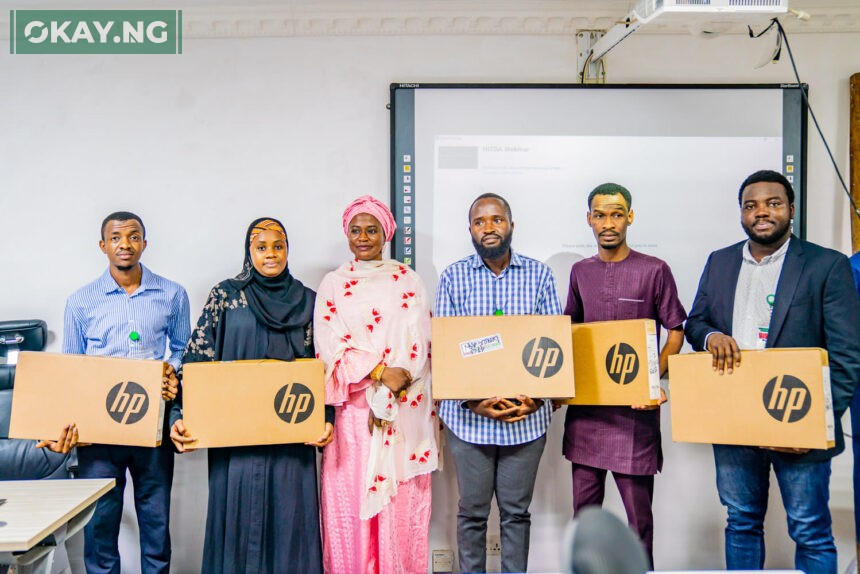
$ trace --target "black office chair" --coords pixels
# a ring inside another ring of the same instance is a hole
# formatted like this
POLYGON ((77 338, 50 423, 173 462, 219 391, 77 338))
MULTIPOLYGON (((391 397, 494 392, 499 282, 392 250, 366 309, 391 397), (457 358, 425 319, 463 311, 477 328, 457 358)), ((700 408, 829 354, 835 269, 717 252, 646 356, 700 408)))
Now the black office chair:
MULTIPOLYGON (((47 324, 42 320, 0 321, 0 480, 60 479, 69 477, 72 456, 52 452, 46 449, 35 449, 35 440, 21 440, 8 438, 16 364, 19 351, 42 351, 47 344, 47 324)), ((11 561, 15 566, 15 571, 24 574, 35 572, 59 573, 68 570, 69 562, 64 542, 81 530, 86 520, 78 518, 26 553, 13 555, 11 561)), ((11 559, 7 555, 3 561, 8 563, 11 559)), ((0 572, 4 572, 5 565, 0 565, 0 572)))
POLYGON ((12 439, 8 438, 15 370, 19 351, 42 351, 47 343, 47 327, 45 322, 40 320, 24 320, 22 321, 0 321, 0 480, 15 480, 53 478, 67 478, 69 456, 51 452, 46 449, 35 449, 35 441, 12 439))
POLYGON ((648 559, 642 544, 634 532, 625 524, 611 513, 595 506, 583 509, 569 525, 566 531, 562 551, 562 567, 567 574, 645 574, 649 569, 648 559))

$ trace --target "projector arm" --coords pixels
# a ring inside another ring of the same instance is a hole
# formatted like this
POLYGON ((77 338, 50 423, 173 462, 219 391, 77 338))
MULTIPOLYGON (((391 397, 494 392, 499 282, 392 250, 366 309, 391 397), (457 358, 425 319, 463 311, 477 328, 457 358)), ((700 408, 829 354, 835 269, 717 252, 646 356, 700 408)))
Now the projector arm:
POLYGON ((591 63, 596 63, 613 48, 638 29, 642 24, 636 16, 634 11, 627 16, 626 22, 617 24, 610 29, 593 45, 590 60, 591 63))

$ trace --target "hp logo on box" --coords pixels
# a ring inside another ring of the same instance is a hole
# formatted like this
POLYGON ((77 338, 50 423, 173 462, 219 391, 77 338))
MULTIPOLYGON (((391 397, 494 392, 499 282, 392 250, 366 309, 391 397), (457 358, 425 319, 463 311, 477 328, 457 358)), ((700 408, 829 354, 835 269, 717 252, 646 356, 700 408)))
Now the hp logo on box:
POLYGON ((612 346, 606 356, 605 362, 607 373, 614 382, 620 385, 628 384, 636 378, 639 368, 639 361, 638 356, 633 347, 625 343, 621 342, 612 346))
POLYGON ((541 337, 530 340, 525 346, 522 353, 522 363, 526 370, 532 375, 539 378, 548 378, 554 376, 560 369, 563 363, 563 353, 559 344, 552 339, 547 337, 541 337))
POLYGON ((134 382, 129 381, 116 384, 109 392, 106 398, 106 408, 109 415, 115 422, 122 424, 133 424, 144 418, 148 410, 149 400, 146 390, 140 385, 134 382))
POLYGON ((314 412, 315 401, 311 390, 307 387, 299 383, 295 382, 280 388, 275 396, 274 402, 274 406, 276 413, 284 422, 289 423, 296 424, 304 422, 314 412))
POLYGON ((811 407, 811 394, 803 381, 791 375, 773 377, 766 385, 763 392, 763 401, 766 411, 776 420, 789 423, 796 422, 804 418, 811 407))

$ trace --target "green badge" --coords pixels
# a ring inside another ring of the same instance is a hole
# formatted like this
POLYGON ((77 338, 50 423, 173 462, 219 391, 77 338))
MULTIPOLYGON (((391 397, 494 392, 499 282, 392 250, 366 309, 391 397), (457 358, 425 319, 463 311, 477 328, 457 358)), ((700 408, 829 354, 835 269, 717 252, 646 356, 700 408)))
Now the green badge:
POLYGON ((138 332, 134 331, 131 331, 129 335, 129 339, 134 342, 136 342, 140 340, 140 336, 138 332))
POLYGON ((504 314, 503 310, 501 309, 495 309, 493 313, 494 316, 503 316, 504 314))
POLYGON ((774 294, 770 294, 766 296, 766 301, 769 306, 773 308, 775 300, 775 296, 774 294))

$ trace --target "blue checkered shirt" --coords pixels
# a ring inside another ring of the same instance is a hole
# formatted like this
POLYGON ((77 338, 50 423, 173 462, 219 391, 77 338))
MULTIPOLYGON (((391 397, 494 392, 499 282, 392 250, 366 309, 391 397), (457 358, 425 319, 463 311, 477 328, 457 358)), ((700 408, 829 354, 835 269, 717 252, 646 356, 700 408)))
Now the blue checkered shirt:
MULTIPOLYGON (((493 315, 497 309, 508 315, 560 315, 562 311, 558 298, 555 280, 549 267, 543 263, 512 251, 510 264, 498 277, 487 267, 477 253, 456 262, 446 268, 440 278, 436 294, 435 317, 493 315)), ((551 403, 547 401, 534 413, 517 423, 509 423, 483 417, 462 406, 462 401, 442 400, 439 410, 439 416, 456 436, 464 441, 477 444, 514 445, 530 442, 544 435, 548 429, 552 412, 551 403)))
POLYGON ((141 284, 131 296, 115 282, 108 269, 99 278, 75 292, 68 299, 65 311, 63 353, 120 357, 133 357, 166 360, 178 370, 184 348, 191 334, 188 295, 182 286, 157 275, 142 267, 141 284), (139 339, 135 342, 129 337, 132 331, 138 333, 139 339))

